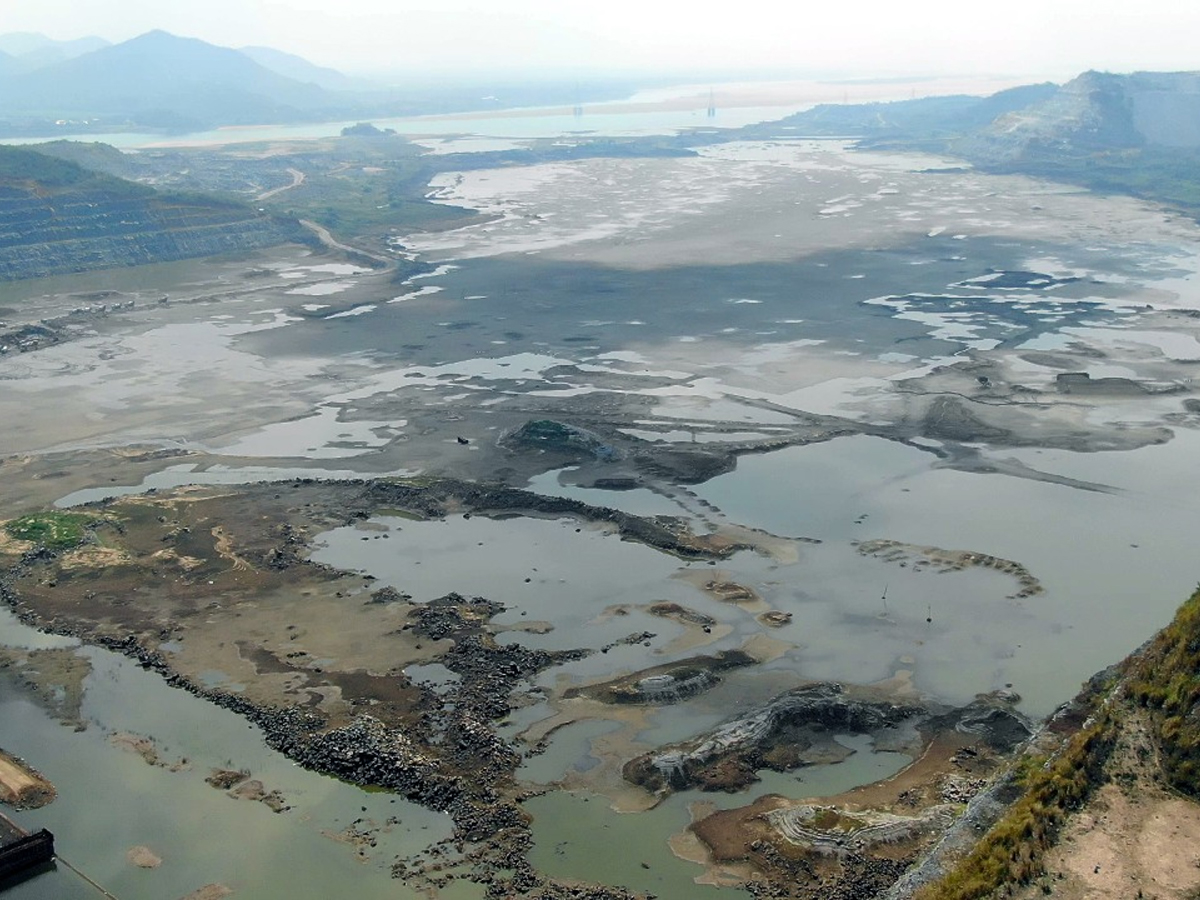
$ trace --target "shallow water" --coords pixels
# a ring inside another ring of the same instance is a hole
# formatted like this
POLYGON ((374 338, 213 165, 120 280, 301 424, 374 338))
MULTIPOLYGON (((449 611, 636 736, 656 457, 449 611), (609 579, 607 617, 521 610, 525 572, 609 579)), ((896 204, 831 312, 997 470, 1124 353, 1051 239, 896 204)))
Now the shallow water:
MULTIPOLYGON (((611 615, 610 608, 622 605, 644 605, 664 598, 692 604, 705 600, 699 591, 670 577, 682 567, 678 559, 572 519, 491 519, 479 516, 452 516, 432 522, 379 516, 359 525, 335 529, 318 536, 311 558, 317 562, 374 575, 380 586, 389 585, 412 596, 416 602, 427 602, 455 591, 465 596, 482 596, 508 607, 492 621, 496 626, 518 629, 532 622, 550 622, 554 629, 545 634, 505 631, 500 640, 535 647, 562 649, 596 648, 641 631, 655 632, 654 645, 660 647, 683 630, 678 624, 634 610, 622 615, 611 615)), ((602 674, 645 653, 640 644, 636 649, 625 646, 556 669, 577 675, 602 674)))
POLYGON ((673 500, 644 488, 636 488, 628 490, 609 490, 583 487, 562 482, 561 477, 573 470, 553 470, 531 478, 527 489, 539 494, 569 498, 594 506, 616 508, 628 513, 641 516, 655 516, 659 515, 676 516, 686 515, 688 511, 673 500))
POLYGON ((591 752, 593 739, 620 729, 620 723, 601 720, 589 720, 571 724, 556 731, 552 736, 549 748, 543 753, 529 758, 518 768, 517 777, 522 780, 540 784, 548 784, 558 781, 571 772, 586 772, 600 763, 600 759, 591 752))
MULTIPOLYGON (((109 651, 88 647, 79 651, 91 662, 82 713, 88 729, 79 733, 59 723, 5 682, 0 682, 0 721, 4 722, 3 748, 32 761, 58 789, 58 799, 42 809, 13 814, 27 831, 45 827, 55 833, 57 853, 122 900, 158 900, 182 896, 208 883, 225 883, 239 896, 277 900, 299 897, 344 897, 350 884, 356 897, 404 898, 417 896, 389 876, 393 857, 412 854, 450 833, 449 819, 388 794, 369 791, 301 769, 263 744, 261 733, 239 716, 165 684, 160 677, 109 651), (236 800, 203 782, 212 768, 246 769, 269 790, 279 790, 292 809, 278 815, 260 803, 236 800), (116 732, 152 736, 161 758, 172 763, 187 758, 187 769, 177 772, 149 765, 138 754, 114 746, 108 738, 116 732), (328 837, 363 819, 384 828, 367 858, 357 859, 353 846, 328 837), (139 869, 125 859, 127 849, 145 844, 164 860, 158 869, 139 869)), ((36 900, 99 896, 61 867, 9 890, 6 897, 36 900)), ((19 624, 6 609, 0 615, 0 641, 9 646, 63 646, 63 639, 44 636, 19 624)))
POLYGON ((559 791, 534 798, 523 805, 534 818, 534 845, 529 857, 538 869, 556 877, 587 880, 655 894, 662 900, 694 900, 748 896, 742 890, 696 885, 693 880, 703 873, 702 867, 674 856, 667 843, 667 836, 682 831, 691 821, 684 803, 677 797, 648 812, 621 814, 612 810, 603 796, 559 791))
MULTIPOLYGON (((150 490, 164 490, 187 485, 244 484, 267 481, 283 481, 320 476, 334 479, 367 477, 363 473, 350 470, 342 470, 299 468, 252 466, 232 467, 218 464, 199 469, 196 464, 187 463, 171 466, 146 476, 139 485, 112 485, 84 489, 65 495, 57 500, 55 505, 61 508, 144 493, 150 490)), ((388 474, 400 476, 417 474, 406 469, 388 474)))
MULTIPOLYGON (((541 634, 507 630, 500 639, 548 649, 597 648, 644 630, 653 634, 648 645, 623 645, 550 670, 538 680, 545 685, 639 669, 700 652, 734 649, 758 633, 783 642, 781 657, 763 667, 794 679, 870 682, 910 669, 917 688, 948 702, 966 703, 976 694, 1014 685, 1030 715, 1045 715, 1099 669, 1130 652, 1168 618, 1196 576, 1184 545, 1200 523, 1200 505, 1166 496, 1173 480, 1187 477, 1200 436, 1185 431, 1171 444, 1135 452, 1154 459, 1158 491, 1092 492, 1003 475, 980 475, 933 467, 933 455, 879 438, 855 437, 740 459, 739 469, 695 489, 732 520, 787 536, 817 537, 823 543, 799 546, 799 558, 790 564, 743 551, 715 568, 679 560, 572 520, 453 518, 425 523, 385 517, 320 535, 313 558, 319 562, 368 573, 423 602, 453 591, 489 597, 508 606, 495 623, 517 629, 533 621, 552 625, 541 634), (1046 593, 1015 600, 1016 579, 985 568, 943 573, 860 555, 852 542, 881 537, 947 549, 985 552, 1022 563, 1046 586, 1046 593), (769 607, 793 615, 781 628, 764 628, 747 609, 717 601, 676 575, 697 570, 751 587, 769 607), (713 617, 729 634, 699 650, 670 650, 683 627, 635 608, 668 599, 713 617), (1148 543, 1140 535, 1159 533, 1164 515, 1173 517, 1177 531, 1148 543), (1152 578, 1161 587, 1151 602, 1137 586, 1152 578)), ((661 716, 679 720, 679 737, 712 720, 707 708, 728 716, 729 702, 744 703, 759 670, 726 672, 724 685, 661 716)), ((1109 460, 1111 483, 1122 484, 1120 455, 1089 454, 1086 461, 1109 460)), ((658 733, 654 741, 679 739, 658 733)), ((622 492, 610 492, 619 507, 622 492)))
MULTIPOLYGON (((738 469, 696 489, 736 521, 788 535, 802 534, 839 543, 852 539, 888 538, 914 544, 987 553, 1023 563, 1044 585, 1047 593, 1018 601, 1003 600, 1010 589, 996 573, 980 571, 938 575, 864 559, 855 567, 864 577, 842 581, 838 606, 847 631, 843 640, 827 632, 822 637, 840 647, 855 639, 881 653, 880 636, 904 634, 914 645, 918 685, 949 698, 961 697, 965 687, 986 691, 1013 681, 1031 713, 1046 714, 1096 671, 1127 655, 1166 622, 1195 585, 1197 570, 1189 541, 1200 526, 1200 502, 1178 487, 1193 480, 1200 433, 1180 429, 1168 444, 1122 453, 1073 453, 1030 449, 1000 453, 1046 471, 1117 487, 1114 493, 1093 492, 999 474, 980 475, 933 467, 930 454, 875 438, 857 437, 740 459, 738 469), (889 587, 886 612, 878 593, 865 594, 866 583, 889 587), (1001 590, 980 591, 982 578, 995 580, 1001 590), (990 669, 995 684, 981 684, 975 679, 990 669), (948 581, 973 589, 943 592, 948 581), (865 597, 854 601, 855 579, 865 597), (925 613, 935 618, 926 628, 925 613)), ((808 594, 840 586, 798 567, 795 581, 808 594)), ((813 551, 814 563, 825 554, 813 551)))
MULTIPOLYGON (((777 794, 794 800, 829 797, 844 793, 855 788, 892 777, 911 763, 913 758, 905 754, 889 751, 872 751, 870 738, 864 735, 837 735, 834 740, 854 752, 845 760, 836 764, 807 766, 792 772, 759 771, 759 781, 738 794, 704 795, 704 799, 710 799, 720 808, 733 808, 744 805, 749 799, 769 794, 777 794)), ((689 796, 695 797, 695 792, 690 792, 689 796)))
POLYGON ((534 817, 534 848, 530 857, 540 870, 562 877, 577 878, 654 893, 664 900, 694 900, 712 897, 746 896, 741 890, 698 885, 693 881, 704 872, 700 866, 676 857, 667 843, 667 836, 683 831, 691 820, 687 808, 693 801, 705 801, 725 810, 747 805, 762 795, 773 793, 796 799, 832 796, 892 775, 912 761, 905 754, 870 751, 870 739, 862 736, 837 736, 838 742, 854 751, 843 763, 805 767, 793 773, 760 772, 760 781, 737 793, 688 791, 674 795, 652 810, 635 813, 616 813, 602 796, 580 792, 558 792, 540 796, 523 804, 534 817))

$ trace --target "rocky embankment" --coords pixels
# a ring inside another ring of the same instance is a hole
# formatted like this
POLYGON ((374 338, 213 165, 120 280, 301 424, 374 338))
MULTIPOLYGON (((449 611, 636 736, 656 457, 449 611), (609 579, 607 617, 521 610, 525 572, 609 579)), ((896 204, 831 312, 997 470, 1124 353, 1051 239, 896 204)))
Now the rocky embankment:
POLYGON ((622 537, 680 557, 709 559, 724 558, 748 545, 706 535, 694 535, 684 522, 664 517, 641 517, 608 507, 597 507, 569 498, 547 496, 520 489, 496 485, 485 485, 454 479, 431 479, 406 480, 383 479, 362 483, 366 487, 358 502, 366 509, 401 508, 432 517, 442 516, 455 508, 467 508, 481 515, 520 514, 542 516, 572 516, 588 521, 606 523, 615 528, 622 537))
POLYGON ((803 763, 802 759, 772 761, 773 752, 785 746, 795 749, 812 745, 813 730, 838 733, 869 733, 896 726, 926 712, 919 706, 852 698, 838 684, 819 684, 787 692, 761 707, 728 722, 700 738, 645 754, 630 761, 624 768, 625 779, 655 792, 680 790, 699 785, 707 789, 736 790, 756 780, 755 771, 761 768, 790 768, 803 763))
MULTIPOLYGON (((170 491, 96 505, 105 511, 86 523, 76 545, 57 549, 19 544, 8 553, 9 567, 0 577, 0 600, 30 625, 68 634, 129 656, 173 685, 242 715, 262 730, 265 743, 306 767, 370 787, 390 790, 454 820, 454 834, 445 844, 395 865, 398 878, 434 890, 459 877, 486 885, 487 896, 626 898, 622 889, 559 884, 535 871, 527 859, 532 835, 521 802, 529 793, 514 777, 526 749, 502 736, 495 725, 521 703, 517 693, 548 668, 606 650, 602 647, 533 648, 499 641, 492 619, 505 608, 495 601, 452 593, 421 604, 394 588, 351 587, 350 575, 305 560, 310 531, 362 521, 386 509, 430 519, 450 514, 572 517, 682 557, 714 560, 735 550, 735 543, 692 533, 675 520, 643 519, 614 510, 518 490, 445 479, 319 481, 309 479, 245 486, 233 491, 188 491, 186 503, 170 491), (238 636, 255 631, 239 607, 212 604, 214 596, 245 595, 250 590, 257 596, 320 594, 324 602, 289 607, 285 621, 256 606, 264 628, 282 630, 286 644, 239 645, 236 656, 223 657, 225 609, 232 609, 238 636), (336 609, 349 620, 368 619, 380 645, 342 663, 325 645, 328 617, 336 609), (245 693, 202 684, 196 671, 231 670, 250 659, 254 667, 245 693), (139 585, 170 568, 170 606, 181 614, 164 621, 162 595, 143 605, 139 585), (443 665, 452 676, 443 684, 411 680, 402 670, 413 659, 443 665), (163 645, 173 638, 175 646, 210 646, 193 665, 163 645), (281 671, 304 683, 304 692, 270 684, 281 671), (94 554, 97 532, 119 550, 114 557, 94 554), (187 613, 199 602, 206 611, 202 622, 187 613)), ((643 632, 623 640, 640 642, 654 636, 643 632)))

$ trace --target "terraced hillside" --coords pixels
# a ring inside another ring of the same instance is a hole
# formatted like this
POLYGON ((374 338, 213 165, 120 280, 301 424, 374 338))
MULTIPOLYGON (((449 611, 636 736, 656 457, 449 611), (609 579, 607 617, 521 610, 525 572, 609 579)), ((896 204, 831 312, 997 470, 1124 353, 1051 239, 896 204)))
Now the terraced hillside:
POLYGON ((222 254, 305 240, 307 232, 295 221, 268 216, 244 204, 200 195, 167 194, 117 178, 92 172, 70 162, 22 148, 0 147, 0 281, 5 281, 222 254))

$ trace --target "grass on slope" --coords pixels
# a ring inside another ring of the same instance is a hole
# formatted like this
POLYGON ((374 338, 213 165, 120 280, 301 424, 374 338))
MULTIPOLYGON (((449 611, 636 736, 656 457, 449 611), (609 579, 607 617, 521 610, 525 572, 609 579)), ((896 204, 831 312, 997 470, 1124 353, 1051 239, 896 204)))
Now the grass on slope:
POLYGON ((1090 717, 1084 725, 1049 762, 1026 756, 1022 761, 1024 794, 947 876, 920 889, 915 900, 982 900, 1006 885, 1027 884, 1042 873, 1044 855, 1052 846, 1069 812, 1080 807, 1103 782, 1105 765, 1122 725, 1121 703, 1136 703, 1150 712, 1151 727, 1159 746, 1163 775, 1170 785, 1187 796, 1200 797, 1200 588, 1179 609, 1173 621, 1143 649, 1125 661, 1118 684, 1092 701, 1090 717))
POLYGON ((1054 844, 1057 834, 1071 811, 1080 807, 1101 782, 1103 767, 1115 741, 1116 721, 1106 709, 1086 727, 1074 735, 1060 753, 1048 761, 1028 756, 1018 763, 1024 770, 1022 781, 1025 793, 959 863, 945 877, 919 890, 914 900, 982 900, 1005 884, 1026 884, 1041 874, 1044 855, 1054 844))
POLYGON ((1150 710, 1152 724, 1160 749, 1165 778, 1172 787, 1191 798, 1200 797, 1200 588, 1179 609, 1173 622, 1156 636, 1140 655, 1131 660, 1127 677, 1129 696, 1150 710))

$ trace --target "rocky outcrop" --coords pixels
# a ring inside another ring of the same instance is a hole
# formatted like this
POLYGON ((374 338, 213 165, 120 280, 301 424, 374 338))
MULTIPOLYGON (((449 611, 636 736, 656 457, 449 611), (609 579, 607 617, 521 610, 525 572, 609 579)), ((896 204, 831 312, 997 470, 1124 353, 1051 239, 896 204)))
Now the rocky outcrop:
POLYGON ((757 709, 747 712, 696 738, 646 753, 624 765, 625 779, 660 794, 695 787, 707 790, 737 790, 757 780, 757 771, 764 768, 787 770, 806 764, 810 749, 817 759, 828 752, 831 734, 880 734, 906 724, 914 735, 954 732, 972 736, 979 745, 1007 754, 1031 735, 1030 724, 1010 707, 1016 695, 986 695, 958 709, 936 710, 926 704, 893 702, 885 698, 849 691, 835 683, 820 683, 783 693, 757 709))
POLYGON ((956 149, 977 164, 994 165, 1043 154, 1106 151, 1154 146, 1181 149, 1200 149, 1200 76, 1195 73, 1136 73, 1125 75, 1088 71, 1067 83, 1041 102, 997 118, 994 122, 960 142, 956 149))
POLYGON ((948 804, 934 806, 917 815, 903 816, 879 812, 850 814, 830 806, 817 806, 805 804, 774 810, 765 814, 767 820, 785 840, 818 855, 843 857, 853 854, 863 855, 883 845, 900 843, 920 834, 942 831, 956 818, 959 810, 948 804))
POLYGON ((642 670, 594 685, 568 689, 564 695, 567 699, 575 697, 587 697, 604 703, 661 705, 677 703, 703 692, 720 683, 720 671, 753 665, 755 661, 749 654, 739 650, 721 651, 714 656, 701 655, 642 670))
POLYGON ((778 741, 796 742, 799 731, 808 728, 847 733, 867 733, 891 727, 925 712, 921 707, 852 698, 838 684, 819 684, 783 693, 761 707, 727 722, 700 738, 645 754, 630 761, 624 768, 625 779, 654 791, 680 790, 699 784, 706 787, 737 788, 754 780, 753 770, 764 766, 764 757, 778 741))
POLYGON ((502 439, 504 444, 515 449, 536 449, 573 458, 591 458, 609 460, 618 458, 618 451, 596 434, 586 429, 553 420, 543 419, 529 421, 502 439))

